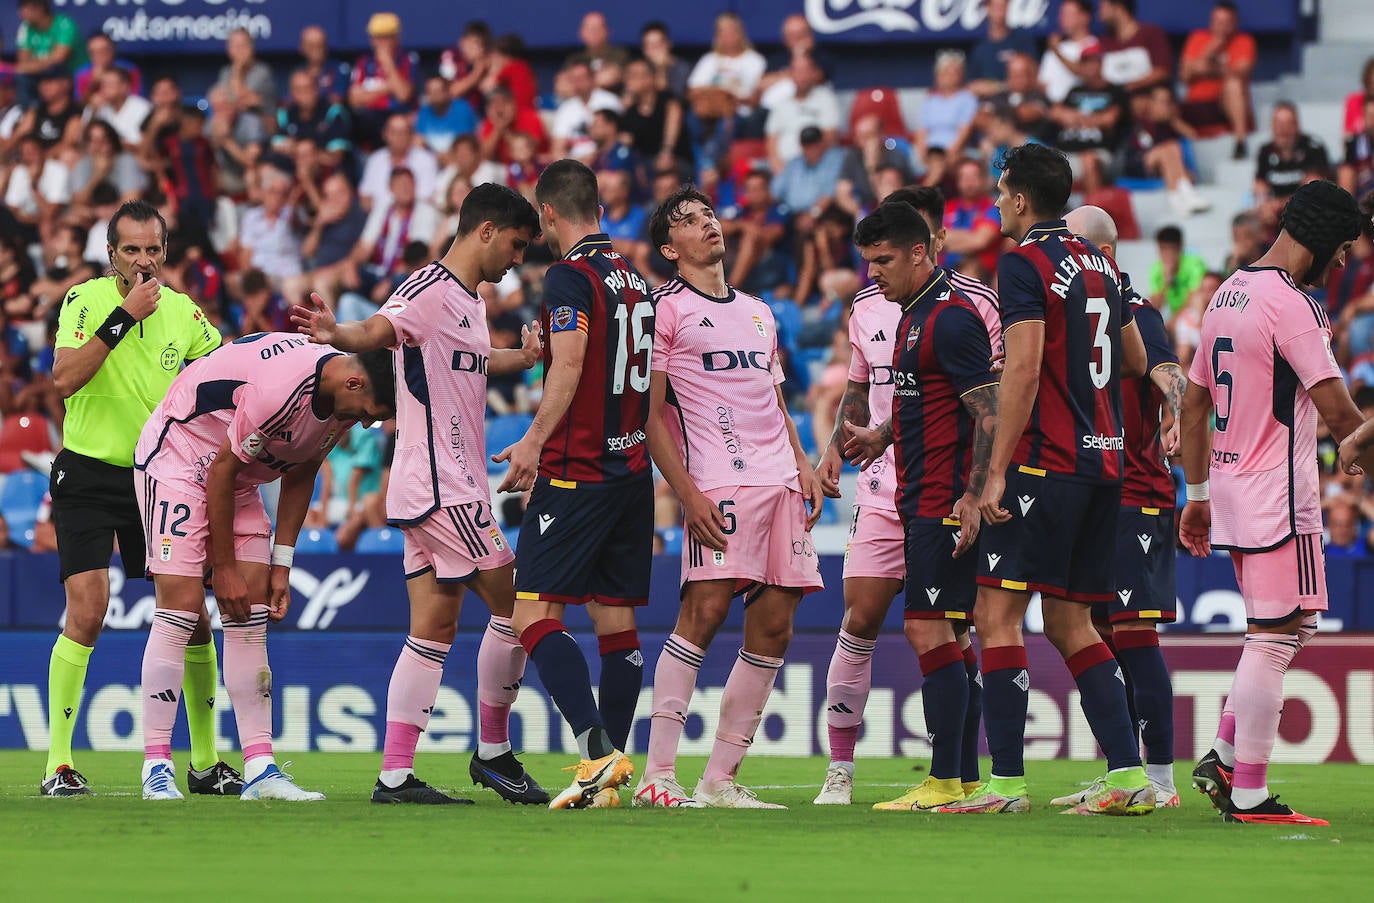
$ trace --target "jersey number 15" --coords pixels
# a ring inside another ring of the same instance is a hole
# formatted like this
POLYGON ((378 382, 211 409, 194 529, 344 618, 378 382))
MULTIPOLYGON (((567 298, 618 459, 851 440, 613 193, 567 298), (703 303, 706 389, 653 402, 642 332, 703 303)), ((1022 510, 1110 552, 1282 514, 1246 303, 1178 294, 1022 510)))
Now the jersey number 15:
POLYGON ((653 315, 653 304, 646 300, 640 300, 631 311, 623 304, 617 307, 615 313, 618 329, 618 335, 613 372, 612 394, 619 396, 624 394, 627 378, 632 391, 639 393, 647 392, 649 387, 649 362, 653 341, 653 332, 646 330, 646 323, 653 315))

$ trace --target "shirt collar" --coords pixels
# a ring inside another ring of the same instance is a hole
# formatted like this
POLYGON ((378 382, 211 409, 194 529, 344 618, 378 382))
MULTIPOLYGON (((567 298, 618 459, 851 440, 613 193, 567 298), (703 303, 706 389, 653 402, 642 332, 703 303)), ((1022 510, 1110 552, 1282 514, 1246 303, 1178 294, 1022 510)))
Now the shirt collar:
POLYGON ((1063 219, 1056 219, 1035 224, 1027 232, 1020 243, 1023 246, 1057 234, 1070 235, 1070 232, 1063 219))
POLYGON ((612 251, 612 241, 606 233, 594 233, 586 236, 576 243, 567 253, 564 259, 574 259, 584 256, 588 256, 598 251, 612 251))
POLYGON ((931 276, 923 286, 909 299, 902 304, 903 311, 909 311, 925 300, 932 298, 937 298, 948 294, 949 287, 946 272, 942 267, 936 266, 931 276))

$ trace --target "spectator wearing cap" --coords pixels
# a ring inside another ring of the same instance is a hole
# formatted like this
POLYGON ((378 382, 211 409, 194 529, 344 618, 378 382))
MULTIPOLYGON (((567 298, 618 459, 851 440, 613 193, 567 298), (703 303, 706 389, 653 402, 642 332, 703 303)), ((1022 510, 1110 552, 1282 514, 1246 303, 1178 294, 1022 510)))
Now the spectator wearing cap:
POLYGON ((360 56, 354 66, 347 100, 357 119, 361 140, 370 147, 376 144, 388 116, 397 112, 410 112, 415 109, 416 91, 415 81, 419 73, 419 56, 413 52, 405 52, 400 49, 401 25, 399 17, 393 12, 376 12, 369 18, 367 29, 371 51, 360 56))
POLYGON ((1125 95, 1121 88, 1107 80, 1103 73, 1103 52, 1100 44, 1093 44, 1083 49, 1080 58, 1084 81, 1072 89, 1063 101, 1051 108, 1050 117, 1058 128, 1052 144, 1068 155, 1075 182, 1081 182, 1084 192, 1091 193, 1106 185, 1106 173, 1118 144, 1122 126, 1127 116, 1125 95))
POLYGON ((1036 49, 1034 37, 1027 30, 1011 28, 1008 22, 1008 0, 988 0, 986 11, 987 32, 984 39, 975 44, 968 57, 968 75, 971 90, 980 97, 990 97, 1007 89, 1008 65, 1013 56, 1019 55, 1033 59, 1036 49))
POLYGON ((1304 183, 1328 177, 1329 159, 1324 145, 1317 139, 1301 130, 1297 106, 1288 101, 1280 101, 1274 105, 1271 120, 1271 140, 1260 147, 1257 157, 1254 194, 1265 225, 1277 225, 1279 213, 1289 197, 1304 183))
POLYGON ((15 72, 19 77, 17 84, 20 102, 26 105, 34 98, 38 76, 51 69, 60 69, 70 75, 87 62, 78 27, 73 19, 64 14, 54 12, 50 0, 19 0, 17 7, 21 23, 17 32, 15 72))
POLYGON ((965 85, 965 60, 963 52, 952 50, 939 52, 934 63, 935 84, 918 111, 912 141, 919 160, 924 167, 928 151, 935 148, 942 149, 951 160, 960 156, 971 137, 974 119, 978 108, 978 99, 965 85))
POLYGON ((788 161, 773 180, 772 192, 794 216, 794 226, 803 233, 834 197, 845 157, 844 152, 833 146, 819 127, 813 125, 802 128, 800 136, 800 153, 788 161))
POLYGON ((1374 95, 1366 95, 1363 104, 1363 130, 1347 139, 1343 161, 1338 170, 1338 183, 1358 199, 1374 189, 1374 95))
POLYGON ((137 149, 142 143, 142 126, 152 110, 152 104, 146 99, 134 93, 131 74, 123 68, 115 66, 103 71, 100 75, 99 86, 87 103, 96 117, 112 125, 126 148, 137 149))
POLYGON ((1047 40, 1047 48, 1041 60, 1039 71, 1040 83, 1045 87, 1045 92, 1052 102, 1061 102, 1072 88, 1081 81, 1078 66, 1082 49, 1097 41, 1091 30, 1093 15, 1092 0, 1063 0, 1058 11, 1058 30, 1050 34, 1047 40))
POLYGON ((668 92, 679 100, 686 98, 692 66, 674 54, 670 31, 665 22, 654 20, 644 24, 640 33, 641 54, 652 70, 656 89, 668 92))
POLYGON ((768 110, 765 131, 770 165, 774 172, 780 172, 786 163, 799 155, 801 151, 800 134, 808 127, 818 128, 827 141, 833 143, 841 123, 841 111, 839 101, 833 89, 826 84, 827 76, 809 51, 804 51, 792 57, 788 73, 794 88, 792 95, 781 100, 768 110))
POLYGON ((624 68, 631 57, 626 49, 610 43, 611 32, 605 15, 599 11, 593 10, 585 13, 581 21, 578 34, 583 48, 569 57, 569 62, 584 62, 588 64, 596 87, 617 93, 622 85, 624 68))
POLYGON ((419 196, 426 199, 432 197, 437 185, 439 168, 437 158, 429 149, 414 142, 414 132, 409 115, 402 113, 394 113, 387 118, 383 132, 384 146, 375 151, 367 158, 359 186, 361 202, 366 210, 386 209, 390 203, 389 185, 393 171, 403 168, 410 172, 419 196))
POLYGON ((438 73, 445 81, 451 97, 465 101, 475 113, 482 113, 484 98, 483 84, 494 68, 493 55, 494 37, 488 23, 474 19, 466 24, 456 44, 444 50, 440 55, 438 73))
POLYGON ((86 41, 88 61, 75 72, 75 89, 77 98, 85 102, 90 94, 98 88, 100 76, 105 72, 115 68, 125 69, 130 75, 132 93, 142 96, 143 92, 143 84, 141 70, 132 61, 118 58, 115 44, 111 38, 103 33, 96 33, 86 41))
POLYGON ((315 25, 308 25, 301 30, 298 49, 302 60, 297 68, 303 69, 311 78, 321 98, 326 104, 346 105, 351 73, 349 64, 331 58, 327 35, 322 27, 315 25))
POLYGON ((486 114, 480 123, 477 132, 483 154, 489 159, 509 164, 511 157, 509 141, 517 132, 526 135, 534 141, 537 153, 544 154, 549 150, 549 139, 541 117, 536 110, 517 106, 511 91, 502 85, 489 90, 486 99, 486 114))
POLYGON ((570 94, 557 108, 552 127, 553 153, 554 158, 585 158, 592 152, 588 132, 593 113, 598 110, 607 109, 620 113, 623 109, 621 101, 615 94, 594 85, 589 65, 584 61, 574 61, 566 64, 561 73, 570 94))
POLYGON ((878 201, 875 184, 879 170, 890 167, 896 168, 902 173, 901 184, 915 180, 907 156, 885 137, 880 116, 875 114, 862 117, 855 123, 852 146, 847 150, 836 188, 835 203, 854 217, 858 217, 873 208, 878 201))
POLYGON ((1239 30, 1239 14, 1236 4, 1228 0, 1218 0, 1212 8, 1208 28, 1194 31, 1187 39, 1181 55, 1179 77, 1187 89, 1182 108, 1183 118, 1206 137, 1228 127, 1234 137, 1233 159, 1243 159, 1246 154, 1246 140, 1254 117, 1250 86, 1251 74, 1257 59, 1257 45, 1252 36, 1239 30))

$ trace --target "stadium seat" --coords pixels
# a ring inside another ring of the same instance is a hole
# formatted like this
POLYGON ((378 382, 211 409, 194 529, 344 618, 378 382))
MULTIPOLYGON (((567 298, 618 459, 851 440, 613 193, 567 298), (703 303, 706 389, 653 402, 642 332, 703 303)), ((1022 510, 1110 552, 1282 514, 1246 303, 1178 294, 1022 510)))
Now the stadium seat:
POLYGON ((18 524, 32 526, 36 518, 37 511, 48 488, 48 479, 34 470, 20 470, 6 476, 0 492, 0 510, 15 532, 19 532, 18 524))
POLYGON ((851 107, 848 123, 848 135, 853 136, 855 123, 865 116, 876 115, 880 118, 884 134, 895 137, 900 136, 904 138, 908 132, 902 113, 898 94, 895 89, 888 87, 874 87, 857 91, 851 107))
MULTIPOLYGON (((489 419, 486 424, 487 456, 494 455, 521 439, 532 422, 532 416, 525 414, 498 415, 489 419)), ((487 466, 490 473, 503 473, 509 466, 505 463, 494 463, 487 461, 487 466)))
POLYGON ((301 554, 336 554, 339 550, 335 535, 332 530, 312 529, 301 530, 297 540, 296 551, 301 554))
POLYGON ((790 299, 774 299, 769 302, 777 327, 780 339, 790 352, 794 352, 799 346, 800 337, 803 327, 802 314, 800 306, 790 299))
POLYGON ((814 438, 812 434, 812 413, 798 410, 791 415, 799 435, 803 450, 809 455, 813 456, 816 452, 814 438))
POLYGON ((659 534, 663 541, 664 547, 664 554, 677 555, 681 555, 684 539, 684 530, 680 527, 669 527, 658 530, 659 534))
POLYGON ((514 551, 518 546, 518 541, 520 533, 520 526, 508 527, 503 529, 503 533, 506 539, 508 546, 514 551))
POLYGON ((360 554, 401 554, 404 549, 404 536, 401 530, 384 526, 365 530, 359 537, 354 550, 360 554))

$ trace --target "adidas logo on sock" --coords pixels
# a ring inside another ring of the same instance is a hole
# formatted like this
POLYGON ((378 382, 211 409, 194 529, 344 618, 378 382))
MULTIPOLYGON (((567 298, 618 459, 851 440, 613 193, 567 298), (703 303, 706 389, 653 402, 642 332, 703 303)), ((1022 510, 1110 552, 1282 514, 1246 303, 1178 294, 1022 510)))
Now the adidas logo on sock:
POLYGON ((421 711, 424 714, 428 715, 432 714, 434 706, 429 706, 431 707, 422 708, 421 711))
POLYGON ((472 328, 468 317, 464 316, 462 320, 457 324, 459 328, 472 328))
POLYGON ((512 692, 518 691, 521 685, 519 681, 511 685, 502 687, 503 691, 512 692))
POLYGON ((714 325, 708 317, 703 317, 699 325, 703 327, 709 327, 714 328, 714 325))
POLYGON ((844 703, 840 702, 828 707, 828 711, 844 714, 852 714, 853 710, 844 703))
POLYGON ((158 693, 150 694, 150 698, 157 699, 166 702, 176 702, 178 697, 174 690, 165 690, 158 693))

